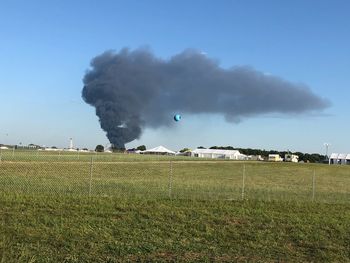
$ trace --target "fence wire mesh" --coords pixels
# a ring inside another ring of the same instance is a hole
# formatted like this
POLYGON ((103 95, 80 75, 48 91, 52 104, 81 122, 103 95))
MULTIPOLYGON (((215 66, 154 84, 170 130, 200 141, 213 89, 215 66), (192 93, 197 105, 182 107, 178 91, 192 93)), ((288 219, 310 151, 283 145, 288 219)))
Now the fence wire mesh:
POLYGON ((27 151, 10 149, 0 151, 0 191, 4 193, 56 195, 109 196, 121 197, 158 199, 156 198, 215 200, 234 200, 245 199, 276 200, 314 201, 325 202, 350 202, 350 166, 332 166, 317 164, 305 164, 253 162, 243 162, 220 160, 207 160, 195 158, 184 157, 125 154, 88 153, 60 151, 53 152, 37 151, 27 151))

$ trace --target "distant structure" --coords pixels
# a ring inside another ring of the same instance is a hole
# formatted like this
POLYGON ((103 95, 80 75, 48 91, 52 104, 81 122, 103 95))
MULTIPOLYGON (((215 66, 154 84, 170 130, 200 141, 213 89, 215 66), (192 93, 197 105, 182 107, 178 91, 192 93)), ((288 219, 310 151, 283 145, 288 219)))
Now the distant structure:
POLYGON ((38 150, 51 151, 62 151, 62 149, 54 147, 45 147, 41 149, 38 150))
POLYGON ((268 157, 268 161, 273 162, 281 162, 283 161, 283 157, 282 159, 279 154, 269 154, 268 157))
POLYGON ((326 148, 326 155, 325 156, 326 160, 329 160, 328 152, 329 146, 332 144, 328 143, 325 142, 324 145, 326 148))
POLYGON ((74 139, 70 138, 70 142, 69 147, 67 150, 68 151, 74 151, 74 152, 78 150, 74 148, 73 144, 73 140, 74 139))
POLYGON ((344 153, 332 153, 329 159, 329 164, 349 165, 350 165, 350 154, 344 153))
POLYGON ((230 150, 212 149, 197 149, 192 151, 191 156, 194 157, 204 158, 208 158, 215 159, 213 158, 223 159, 242 160, 247 160, 248 158, 246 155, 242 154, 237 150, 230 150))
POLYGON ((159 146, 157 147, 140 152, 144 154, 148 154, 165 155, 175 155, 175 152, 168 149, 163 146, 159 146))
POLYGON ((248 160, 255 161, 262 161, 265 159, 260 155, 249 155, 247 156, 248 160))
POLYGON ((32 149, 39 149, 42 147, 40 145, 32 144, 28 144, 27 148, 32 149))
POLYGON ((292 154, 288 153, 289 154, 285 154, 285 159, 284 157, 285 162, 293 162, 297 163, 299 160, 299 156, 297 155, 292 154))

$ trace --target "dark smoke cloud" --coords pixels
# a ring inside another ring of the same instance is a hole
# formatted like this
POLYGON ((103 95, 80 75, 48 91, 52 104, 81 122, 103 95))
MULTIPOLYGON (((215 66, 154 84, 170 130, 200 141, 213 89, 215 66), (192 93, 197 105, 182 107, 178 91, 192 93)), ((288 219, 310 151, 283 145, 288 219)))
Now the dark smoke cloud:
POLYGON ((124 148, 125 144, 140 137, 143 127, 158 127, 172 124, 172 117, 174 113, 189 114, 210 113, 223 114, 228 121, 237 122, 247 117, 270 113, 294 114, 318 111, 324 109, 329 106, 329 102, 313 93, 308 87, 292 83, 277 77, 265 74, 249 67, 234 67, 230 69, 222 69, 216 61, 208 58, 201 53, 193 50, 186 50, 168 60, 163 60, 155 57, 150 51, 141 49, 132 51, 124 49, 118 53, 106 52, 94 58, 91 63, 91 68, 86 74, 83 80, 84 84, 82 95, 85 101, 96 108, 96 113, 100 120, 101 127, 105 131, 110 142, 117 148, 124 148))

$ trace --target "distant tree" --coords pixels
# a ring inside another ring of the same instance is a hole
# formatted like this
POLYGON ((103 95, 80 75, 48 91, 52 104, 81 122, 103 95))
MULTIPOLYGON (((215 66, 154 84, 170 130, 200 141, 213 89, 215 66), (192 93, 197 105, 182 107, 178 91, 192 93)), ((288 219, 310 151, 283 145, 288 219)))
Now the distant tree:
POLYGON ((81 150, 88 151, 88 148, 84 148, 81 150))
POLYGON ((57 147, 55 146, 50 147, 53 149, 57 149, 57 147))
POLYGON ((183 148, 183 149, 179 151, 182 153, 190 151, 190 149, 188 148, 183 148))
POLYGON ((197 147, 197 149, 206 149, 206 148, 202 146, 198 146, 200 147, 197 147))
POLYGON ((95 149, 96 152, 104 152, 104 146, 102 145, 97 145, 95 149))
POLYGON ((136 150, 145 151, 146 150, 146 146, 145 145, 141 145, 137 147, 136 150))

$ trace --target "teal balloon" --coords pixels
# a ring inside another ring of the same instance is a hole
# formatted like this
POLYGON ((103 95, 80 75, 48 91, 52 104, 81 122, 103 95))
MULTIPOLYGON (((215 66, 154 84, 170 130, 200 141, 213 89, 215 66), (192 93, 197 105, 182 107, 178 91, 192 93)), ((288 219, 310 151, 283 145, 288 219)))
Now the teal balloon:
POLYGON ((177 114, 174 116, 174 120, 177 122, 181 120, 181 115, 179 114, 177 114))

